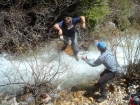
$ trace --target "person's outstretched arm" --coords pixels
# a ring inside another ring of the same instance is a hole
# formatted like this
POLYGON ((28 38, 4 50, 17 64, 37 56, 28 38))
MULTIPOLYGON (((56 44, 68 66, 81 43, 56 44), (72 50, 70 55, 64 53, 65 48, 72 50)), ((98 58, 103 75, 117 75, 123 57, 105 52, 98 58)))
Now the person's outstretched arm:
POLYGON ((82 28, 84 28, 85 30, 86 26, 85 21, 85 16, 80 16, 80 18, 82 22, 82 28))
POLYGON ((58 35, 62 35, 62 29, 60 28, 58 23, 57 22, 54 26, 55 29, 58 30, 58 35))
POLYGON ((93 67, 94 67, 98 66, 102 64, 102 62, 99 57, 96 61, 92 62, 91 61, 87 59, 88 58, 83 56, 82 59, 88 64, 93 67))

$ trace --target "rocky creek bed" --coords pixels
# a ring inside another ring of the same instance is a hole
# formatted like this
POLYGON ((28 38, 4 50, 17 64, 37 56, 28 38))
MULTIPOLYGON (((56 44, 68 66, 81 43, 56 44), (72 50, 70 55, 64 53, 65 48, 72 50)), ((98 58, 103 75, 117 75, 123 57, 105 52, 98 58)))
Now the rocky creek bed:
POLYGON ((28 85, 25 86, 25 92, 19 96, 10 98, 10 96, 0 96, 1 101, 0 102, 1 105, 128 105, 130 96, 130 93, 137 91, 140 88, 138 84, 132 85, 128 87, 128 86, 126 83, 126 79, 123 79, 115 77, 115 78, 109 81, 108 82, 106 87, 107 93, 107 99, 101 103, 97 103, 96 100, 99 96, 99 91, 97 87, 97 81, 92 81, 84 84, 80 84, 76 86, 74 86, 68 89, 58 90, 57 90, 51 85, 39 85, 41 86, 37 88, 31 87, 28 85), (47 90, 50 89, 52 90, 47 90), (35 91, 32 91, 33 90, 35 91))

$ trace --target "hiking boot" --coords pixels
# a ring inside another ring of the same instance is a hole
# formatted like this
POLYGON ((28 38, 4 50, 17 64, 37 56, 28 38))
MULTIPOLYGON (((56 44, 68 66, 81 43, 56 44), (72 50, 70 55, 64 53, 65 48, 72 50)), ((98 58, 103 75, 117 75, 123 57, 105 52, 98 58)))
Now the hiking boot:
POLYGON ((76 55, 74 55, 74 58, 78 61, 79 61, 79 57, 76 55))
POLYGON ((101 96, 101 97, 97 99, 98 104, 99 103, 104 101, 104 99, 105 101, 107 97, 106 92, 107 91, 102 91, 100 92, 101 96))
POLYGON ((106 101, 107 96, 102 96, 96 100, 98 101, 96 102, 100 103, 104 101, 105 99, 106 101))

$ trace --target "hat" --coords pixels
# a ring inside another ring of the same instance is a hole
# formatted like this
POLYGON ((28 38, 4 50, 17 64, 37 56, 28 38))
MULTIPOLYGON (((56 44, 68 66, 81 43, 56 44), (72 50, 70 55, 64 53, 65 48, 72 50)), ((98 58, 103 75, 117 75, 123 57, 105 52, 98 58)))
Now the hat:
POLYGON ((94 44, 101 50, 103 50, 107 47, 105 43, 103 42, 99 42, 99 41, 94 44))

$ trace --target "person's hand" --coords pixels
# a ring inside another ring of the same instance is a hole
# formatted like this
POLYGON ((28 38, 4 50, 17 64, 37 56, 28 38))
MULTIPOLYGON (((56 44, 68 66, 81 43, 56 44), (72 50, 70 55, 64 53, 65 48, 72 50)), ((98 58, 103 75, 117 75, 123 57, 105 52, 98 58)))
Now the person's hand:
POLYGON ((82 23, 82 28, 85 29, 86 29, 86 24, 84 23, 86 22, 82 23))
POLYGON ((62 35, 62 31, 63 30, 59 29, 58 34, 60 37, 62 35))
POLYGON ((99 41, 97 40, 94 41, 95 43, 99 41))
POLYGON ((84 56, 83 57, 82 55, 82 59, 85 60, 88 58, 84 56))

